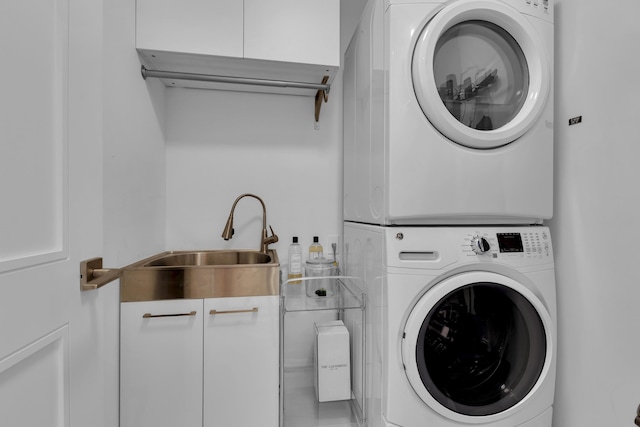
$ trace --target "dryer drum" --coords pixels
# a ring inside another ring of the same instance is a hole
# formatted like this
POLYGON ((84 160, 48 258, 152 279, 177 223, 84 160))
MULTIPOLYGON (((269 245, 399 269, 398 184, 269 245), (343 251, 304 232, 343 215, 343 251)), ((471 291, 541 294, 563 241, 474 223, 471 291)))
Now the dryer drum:
POLYGON ((421 327, 416 348, 416 359, 421 380, 431 395, 441 404, 451 410, 465 415, 480 416, 500 413, 515 405, 527 396, 538 380, 543 370, 546 354, 546 336, 543 322, 533 305, 523 296, 513 289, 496 283, 480 282, 461 287, 445 296, 430 310, 421 327))
POLYGON ((433 66, 434 79, 441 99, 448 111, 462 124, 477 130, 487 131, 500 128, 510 123, 520 112, 526 100, 530 83, 529 69, 526 58, 518 43, 506 30, 489 22, 472 20, 460 23, 447 30, 439 39, 436 45, 433 66))

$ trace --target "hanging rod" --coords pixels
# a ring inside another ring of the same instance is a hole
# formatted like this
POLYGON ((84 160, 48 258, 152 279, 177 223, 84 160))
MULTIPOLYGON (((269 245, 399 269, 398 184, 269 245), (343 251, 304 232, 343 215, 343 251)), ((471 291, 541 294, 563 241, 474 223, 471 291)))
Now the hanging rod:
POLYGON ((147 77, 182 80, 239 84, 263 86, 287 88, 308 89, 323 91, 328 95, 331 85, 326 83, 307 83, 272 80, 248 78, 223 76, 202 74, 189 73, 157 70, 150 70, 141 65, 141 72, 142 76, 145 81, 147 77))

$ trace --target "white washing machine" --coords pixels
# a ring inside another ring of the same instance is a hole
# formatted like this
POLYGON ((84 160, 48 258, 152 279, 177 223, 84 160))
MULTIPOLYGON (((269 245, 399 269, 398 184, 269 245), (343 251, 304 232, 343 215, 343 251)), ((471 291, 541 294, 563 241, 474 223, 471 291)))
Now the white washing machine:
POLYGON ((551 427, 556 373, 556 295, 554 266, 551 240, 548 228, 540 226, 462 227, 388 227, 346 223, 344 233, 346 274, 361 276, 367 285, 367 343, 366 352, 368 385, 366 394, 367 422, 369 427, 447 427, 470 426, 495 427, 551 427))
POLYGON ((553 57, 554 29, 552 0, 372 0, 368 4, 345 56, 344 81, 344 220, 383 225, 426 224, 537 224, 553 215, 553 57))

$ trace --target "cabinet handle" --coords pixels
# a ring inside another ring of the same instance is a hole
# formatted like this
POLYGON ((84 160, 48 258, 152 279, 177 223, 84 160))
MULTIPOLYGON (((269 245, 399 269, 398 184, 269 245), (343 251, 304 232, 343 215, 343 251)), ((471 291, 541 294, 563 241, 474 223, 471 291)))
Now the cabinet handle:
POLYGON ((210 311, 210 315, 222 314, 226 314, 243 313, 257 312, 259 311, 259 307, 254 307, 251 309, 229 310, 220 311, 216 310, 212 310, 210 311))
POLYGON ((172 317, 193 316, 195 316, 197 312, 196 311, 192 311, 188 313, 167 314, 165 314, 155 315, 150 313, 146 313, 141 317, 146 318, 153 318, 172 317))

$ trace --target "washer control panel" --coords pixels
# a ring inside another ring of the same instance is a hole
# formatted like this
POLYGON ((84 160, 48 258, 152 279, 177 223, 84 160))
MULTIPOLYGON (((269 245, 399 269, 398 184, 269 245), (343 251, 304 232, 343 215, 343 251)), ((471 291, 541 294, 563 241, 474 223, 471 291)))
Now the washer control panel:
POLYGON ((494 258, 536 258, 541 259, 551 256, 551 244, 548 229, 543 228, 532 227, 518 230, 506 229, 503 231, 496 229, 490 231, 486 230, 469 234, 465 237, 463 245, 463 252, 470 256, 494 258))
POLYGON ((481 263, 492 263, 503 264, 515 267, 529 267, 544 266, 548 268, 554 264, 551 232, 546 226, 471 226, 413 227, 379 227, 362 225, 361 228, 371 228, 372 233, 384 234, 384 246, 386 253, 386 268, 412 268, 424 270, 441 270, 454 265, 481 263))

